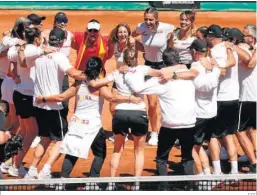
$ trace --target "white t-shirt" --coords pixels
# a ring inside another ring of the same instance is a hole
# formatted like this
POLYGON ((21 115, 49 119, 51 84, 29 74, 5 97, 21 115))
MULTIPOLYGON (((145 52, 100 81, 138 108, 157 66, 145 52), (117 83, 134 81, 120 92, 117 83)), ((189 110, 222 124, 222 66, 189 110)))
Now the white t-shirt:
MULTIPOLYGON (((257 70, 256 65, 253 69, 247 68, 243 65, 240 64, 241 62, 239 61, 239 74, 240 92, 240 101, 249 101, 256 102, 257 96, 256 92, 257 90, 257 70)), ((242 46, 239 47, 243 49, 251 56, 252 56, 252 54, 250 50, 242 46)))
POLYGON ((136 30, 137 33, 141 35, 141 39, 144 46, 145 52, 145 59, 151 62, 162 62, 162 54, 164 50, 165 50, 167 46, 168 34, 173 32, 175 28, 173 25, 165 23, 159 22, 159 24, 157 28, 157 32, 152 32, 145 23, 141 23, 137 25, 136 30))
MULTIPOLYGON (((0 43, 0 53, 7 50, 11 47, 17 44, 18 44, 19 40, 18 38, 14 38, 9 36, 4 36, 1 42, 0 43)), ((5 78, 8 72, 9 65, 9 61, 7 56, 6 56, 2 58, 0 58, 0 78, 3 79, 5 78)))
POLYGON ((8 49, 13 46, 17 45, 19 43, 19 39, 18 38, 14 38, 9 36, 4 36, 0 44, 0 52, 4 51, 8 49))
POLYGON ((17 56, 18 58, 18 47, 14 46, 13 46, 11 47, 10 47, 7 53, 8 60, 13 63, 17 63, 18 59, 17 56))
POLYGON ((37 58, 35 61, 34 94, 34 101, 33 103, 35 107, 40 107, 38 108, 49 110, 59 110, 63 109, 62 103, 60 102, 54 103, 50 103, 48 102, 40 104, 36 104, 35 99, 35 97, 40 96, 45 96, 56 95, 62 93, 62 91, 63 79, 66 71, 72 67, 67 57, 63 54, 59 52, 55 52, 57 53, 52 53, 47 55, 43 55, 37 58))
MULTIPOLYGON (((20 74, 21 83, 15 85, 14 90, 15 90, 25 95, 32 96, 34 95, 34 85, 33 81, 30 76, 30 72, 31 68, 29 66, 25 67, 21 67, 19 63, 17 65, 17 72, 19 76, 20 74)), ((8 52, 8 58, 13 62, 17 62, 18 56, 18 51, 17 47, 11 47, 8 52)), ((27 44, 29 45, 26 45, 25 50, 28 49, 35 48, 37 47, 31 44, 27 44)))
POLYGON ((71 32, 69 31, 65 31, 67 32, 67 36, 64 42, 62 47, 60 48, 60 52, 62 53, 67 57, 69 57, 71 52, 71 32))
MULTIPOLYGON (((134 92, 131 89, 129 85, 125 82, 124 78, 124 74, 121 73, 117 70, 111 74, 107 76, 109 81, 114 81, 117 89, 120 95, 124 96, 128 96, 133 95, 134 92)), ((130 103, 122 103, 118 104, 115 106, 115 110, 139 110, 146 111, 146 106, 143 100, 142 102, 138 104, 130 103)), ((137 66, 129 69, 131 70, 128 71, 132 72, 136 72, 140 75, 138 77, 134 77, 134 79, 139 80, 141 81, 138 83, 143 83, 144 81, 144 77, 146 76, 149 69, 149 67, 144 65, 139 65, 137 66)), ((143 99, 144 99, 144 95, 138 95, 143 99)))
POLYGON ((196 114, 197 118, 206 118, 206 119, 215 117, 217 114, 217 87, 219 82, 219 78, 220 72, 219 68, 213 68, 212 72, 206 72, 206 69, 202 66, 200 62, 199 61, 197 62, 193 62, 191 68, 191 69, 195 69, 199 72, 198 76, 194 79, 194 83, 196 90, 196 106, 197 104, 196 110, 196 114))
POLYGON ((168 128, 190 128, 195 126, 196 118, 195 90, 194 83, 190 80, 178 80, 170 81, 165 84, 160 84, 157 78, 152 78, 147 81, 142 83, 142 79, 134 79, 140 77, 140 74, 131 72, 127 72, 125 76, 125 80, 133 91, 139 94, 156 94, 158 95, 161 108, 162 122, 162 126, 168 128))
POLYGON ((192 43, 196 38, 197 37, 192 36, 184 40, 179 40, 179 30, 175 32, 173 39, 174 44, 174 48, 178 51, 181 63, 184 64, 191 64, 193 60, 192 53, 191 55, 190 49, 187 48, 190 47, 192 43))
MULTIPOLYGON (((235 66, 226 69, 227 71, 225 77, 220 77, 220 82, 218 88, 218 101, 227 101, 238 100, 239 98, 239 91, 238 72, 238 57, 237 52, 233 51, 234 56, 236 60, 236 62, 235 66)), ((214 46, 211 50, 211 56, 215 59, 218 64, 219 67, 224 67, 226 66, 227 54, 226 46, 225 46, 224 42, 223 42, 214 46)))

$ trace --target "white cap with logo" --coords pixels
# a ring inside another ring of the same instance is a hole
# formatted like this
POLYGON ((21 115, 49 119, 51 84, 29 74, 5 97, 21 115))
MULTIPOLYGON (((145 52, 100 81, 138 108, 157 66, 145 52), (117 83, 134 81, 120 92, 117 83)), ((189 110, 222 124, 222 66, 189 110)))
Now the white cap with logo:
POLYGON ((100 24, 96 22, 91 22, 87 24, 87 28, 88 30, 93 29, 95 29, 99 31, 100 29, 100 24))

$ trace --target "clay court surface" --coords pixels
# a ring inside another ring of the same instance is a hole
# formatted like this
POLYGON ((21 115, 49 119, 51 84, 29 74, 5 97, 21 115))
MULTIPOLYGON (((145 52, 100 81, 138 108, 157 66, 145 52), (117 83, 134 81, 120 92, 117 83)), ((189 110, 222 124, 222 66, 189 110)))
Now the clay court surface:
MULTIPOLYGON (((143 11, 66 11, 69 20, 67 29, 71 31, 84 31, 88 21, 92 19, 96 19, 100 21, 102 34, 109 34, 110 32, 118 23, 125 22, 129 24, 132 30, 134 30, 137 24, 143 21, 143 11)), ((245 24, 256 24, 256 12, 199 12, 196 16, 195 27, 208 26, 212 24, 217 24, 223 27, 235 27, 242 29, 245 24)), ((119 166, 118 175, 125 176, 133 175, 134 165, 133 145, 133 141, 129 140, 126 144, 124 153, 119 166)), ((33 11, 27 10, 26 11, 22 10, 0 10, 0 16, 1 20, 0 25, 0 32, 1 32, 11 29, 17 17, 26 16, 32 13, 33 11)), ((145 162, 143 174, 144 176, 153 175, 155 174, 155 163, 156 147, 146 145, 145 150, 145 162)), ((92 152, 87 160, 79 160, 75 167, 75 168, 71 175, 73 177, 85 177, 89 171, 93 157, 92 152)), ((179 16, 180 12, 170 11, 167 11, 159 13, 159 21, 170 23, 178 27, 179 25, 179 16)), ((42 16, 46 16, 46 20, 44 21, 43 30, 52 28, 54 16, 58 11, 35 11, 33 12, 42 16)), ((110 164, 110 159, 113 148, 113 143, 107 140, 107 156, 101 172, 101 176, 109 176, 110 164)), ((109 104, 105 102, 103 113, 103 126, 107 131, 108 137, 111 133, 111 124, 112 118, 108 108, 109 104)), ((177 148, 173 148, 171 151, 169 160, 174 162, 174 165, 180 161, 180 152, 177 148)), ((107 72, 110 72, 115 69, 115 61, 113 57, 105 65, 107 72)), ((63 155, 54 165, 52 171, 55 172, 60 172, 63 159, 63 155)), ((25 163, 25 167, 29 167, 34 150, 31 149, 26 156, 24 161, 25 163)), ((70 59, 71 63, 74 64, 76 58, 76 54, 73 50, 70 59)), ((48 153, 46 153, 39 166, 40 171, 48 156, 48 153)), ((70 101, 70 111, 69 118, 73 110, 73 101, 70 101)), ((139 62, 144 63, 141 55, 139 62)))

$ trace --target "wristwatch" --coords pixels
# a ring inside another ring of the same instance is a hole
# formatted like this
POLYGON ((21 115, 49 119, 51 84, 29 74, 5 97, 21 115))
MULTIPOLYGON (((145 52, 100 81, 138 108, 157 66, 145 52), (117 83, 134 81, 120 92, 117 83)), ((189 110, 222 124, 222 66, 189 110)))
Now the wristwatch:
POLYGON ((177 75, 176 72, 173 72, 173 74, 172 79, 175 80, 179 77, 177 75))

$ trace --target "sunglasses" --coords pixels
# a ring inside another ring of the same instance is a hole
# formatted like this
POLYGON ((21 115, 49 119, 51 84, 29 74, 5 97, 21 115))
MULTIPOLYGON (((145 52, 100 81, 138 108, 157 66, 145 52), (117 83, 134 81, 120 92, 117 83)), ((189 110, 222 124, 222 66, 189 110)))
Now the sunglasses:
POLYGON ((66 18, 62 18, 58 19, 58 18, 54 21, 57 23, 68 23, 68 19, 66 18))
POLYGON ((96 33, 100 31, 96 29, 95 29, 88 29, 88 32, 95 32, 96 33))

